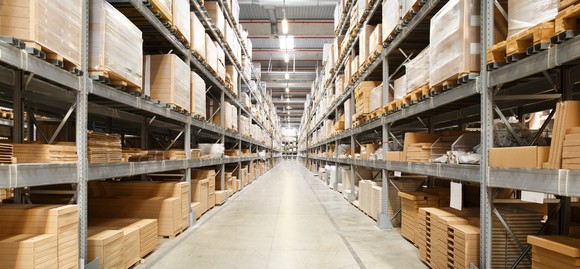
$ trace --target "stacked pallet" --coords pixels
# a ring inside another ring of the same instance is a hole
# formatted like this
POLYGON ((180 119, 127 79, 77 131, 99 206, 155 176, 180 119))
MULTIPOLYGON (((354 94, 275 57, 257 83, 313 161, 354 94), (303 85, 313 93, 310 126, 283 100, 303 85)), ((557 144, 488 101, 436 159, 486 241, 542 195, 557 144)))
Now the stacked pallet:
POLYGON ((8 144, 0 143, 0 164, 11 164, 16 162, 16 161, 13 156, 13 146, 12 144, 8 144))
POLYGON ((544 236, 528 236, 527 240, 532 246, 532 268, 565 269, 580 268, 580 239, 571 237, 552 235, 548 235, 544 236))
POLYGON ((76 146, 73 144, 58 143, 60 144, 13 144, 13 155, 18 163, 62 163, 77 162, 77 153, 76 146))
POLYGON ((78 264, 78 207, 74 205, 5 205, 0 205, 0 240, 0 249, 2 249, 2 259, 0 259, 0 268, 77 268, 78 264))
POLYGON ((398 195, 401 199, 402 215, 401 231, 401 235, 408 240, 418 245, 418 240, 420 240, 419 229, 420 231, 419 222, 419 209, 423 207, 435 207, 439 206, 439 197, 422 192, 399 192, 398 195))
POLYGON ((208 180, 208 184, 207 191, 208 189, 207 200, 207 210, 208 210, 214 207, 216 203, 215 193, 215 189, 216 175, 215 170, 211 169, 201 169, 197 170, 192 170, 192 174, 191 177, 193 181, 193 179, 200 180, 206 179, 208 180))
POLYGON ((89 130, 88 135, 88 149, 87 147, 88 156, 87 156, 89 163, 111 163, 122 162, 122 147, 121 142, 120 135, 116 134, 97 133, 89 130))
POLYGON ((431 149, 432 143, 412 143, 407 147, 406 151, 407 149, 406 157, 407 155, 407 161, 412 162, 429 162, 431 157, 431 149))
POLYGON ((448 265, 448 251, 449 239, 448 226, 456 224, 468 224, 468 220, 464 218, 452 215, 448 216, 441 216, 435 214, 431 220, 431 250, 431 266, 434 268, 446 268, 448 265))
POLYGON ((562 160, 562 169, 580 169, 580 127, 575 127, 567 130, 563 143, 562 160))
MULTIPOLYGON (((543 214, 531 210, 515 207, 499 207, 498 205, 497 209, 520 242, 526 247, 526 239, 528 235, 537 233, 542 225, 543 214)), ((492 226, 492 247, 494 251, 492 253, 492 268, 509 268, 519 256, 521 252, 520 248, 505 229, 497 217, 494 216, 492 226)), ((523 259, 517 268, 530 268, 531 264, 527 259, 523 259)))
POLYGON ((450 225, 448 228, 448 235, 449 239, 448 244, 448 264, 449 268, 465 269, 469 269, 472 262, 475 266, 479 264, 479 245, 480 231, 479 227, 471 225, 450 225))

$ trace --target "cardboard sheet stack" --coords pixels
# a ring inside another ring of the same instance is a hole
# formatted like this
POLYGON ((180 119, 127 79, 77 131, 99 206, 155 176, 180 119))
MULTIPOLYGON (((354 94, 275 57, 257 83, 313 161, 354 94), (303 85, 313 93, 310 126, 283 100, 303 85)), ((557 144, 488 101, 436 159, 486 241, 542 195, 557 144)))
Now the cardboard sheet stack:
POLYGON ((12 144, 8 144, 0 143, 0 164, 11 164, 16 162, 16 159, 14 159, 13 154, 13 146, 12 144))
POLYGON ((191 72, 191 80, 190 103, 190 113, 198 116, 204 119, 206 118, 206 85, 204 80, 195 72, 191 72))
MULTIPOLYGON (((577 129, 573 127, 580 127, 580 117, 577 116, 580 114, 580 101, 566 101, 557 103, 552 139, 551 141, 548 162, 543 164, 542 167, 546 169, 562 169, 564 144, 567 147, 573 146, 575 142, 565 142, 566 137, 570 141, 576 140, 576 133, 577 129), (570 132, 569 137, 565 132, 570 132)), ((565 159, 573 158, 575 153, 569 153, 569 149, 567 149, 566 157, 565 159)), ((566 167, 575 167, 570 163, 575 161, 567 160, 566 167)))
POLYGON ((78 268, 78 207, 74 205, 32 205, 0 204, 0 218, 2 222, 0 229, 0 249, 2 249, 2 259, 0 259, 0 268, 78 268))
POLYGON ((565 169, 576 169, 576 170, 580 169, 580 127, 575 127, 567 130, 563 143, 562 160, 562 168, 565 169))
POLYGON ((186 159, 186 155, 184 150, 180 149, 173 149, 165 151, 164 152, 164 160, 184 160, 186 159))
POLYGON ((156 99, 162 102, 179 108, 187 111, 190 109, 191 73, 189 65, 184 62, 175 54, 165 54, 161 55, 145 55, 145 61, 144 88, 146 94, 150 95, 152 99, 156 99))
POLYGON ((50 1, 46 1, 34 0, 30 1, 10 0, 3 0, 0 4, 0 35, 14 37, 23 41, 27 41, 27 47, 39 48, 43 51, 47 53, 47 58, 52 59, 57 59, 61 57, 67 61, 80 68, 81 64, 81 50, 82 15, 83 10, 82 3, 76 0, 50 1))
POLYGON ((580 239, 571 237, 554 235, 534 236, 530 235, 527 239, 527 242, 532 245, 532 268, 552 268, 565 269, 580 268, 580 239))
POLYGON ((439 136, 435 134, 421 133, 405 133, 404 140, 403 159, 407 161, 418 162, 429 162, 430 158, 430 149, 432 144, 437 140, 439 136))
POLYGON ((401 235, 408 240, 418 245, 418 240, 420 240, 419 229, 419 209, 423 207, 439 207, 439 197, 435 195, 428 194, 423 192, 399 192, 398 195, 401 198, 402 212, 401 235))
POLYGON ((448 262, 450 267, 461 269, 469 269, 471 263, 475 264, 479 264, 479 247, 480 229, 478 226, 468 225, 461 225, 456 224, 448 226, 448 235, 449 239, 448 244, 448 262))
POLYGON ((197 179, 192 179, 191 194, 192 192, 191 202, 191 206, 195 214, 196 218, 200 218, 202 214, 204 214, 208 209, 208 198, 209 180, 206 178, 199 178, 197 179))
MULTIPOLYGON (((113 85, 119 84, 131 87, 134 89, 141 89, 143 84, 143 45, 142 33, 132 22, 114 7, 106 1, 102 0, 97 0, 92 2, 91 8, 90 37, 91 42, 89 53, 89 71, 108 77, 113 85)), ((62 27, 63 23, 59 23, 57 29, 62 27)))
POLYGON ((205 43, 206 36, 205 29, 203 25, 195 13, 191 12, 190 11, 191 26, 190 24, 191 35, 190 33, 191 43, 190 41, 191 50, 198 54, 202 59, 206 60, 206 50, 205 43))
POLYGON ((88 156, 87 156, 89 163, 109 163, 122 162, 122 147, 120 139, 120 135, 116 134, 111 134, 97 133, 90 131, 88 133, 88 156))
POLYGON ((173 26, 177 32, 179 38, 182 39, 184 44, 190 44, 191 38, 191 28, 190 11, 189 0, 172 0, 172 6, 173 26))
POLYGON ((47 145, 49 144, 13 144, 13 155, 18 163, 63 163, 76 162, 77 158, 76 145, 73 143, 62 142, 62 143, 47 145))
POLYGON ((216 175, 215 170, 211 169, 195 169, 197 170, 192 170, 192 178, 199 180, 203 179, 207 179, 208 181, 207 207, 208 210, 214 207, 216 204, 215 192, 216 188, 215 189, 216 175))
POLYGON ((429 84, 429 46, 422 51, 414 58, 405 65, 406 69, 406 80, 405 93, 408 93, 421 87, 424 85, 429 84))

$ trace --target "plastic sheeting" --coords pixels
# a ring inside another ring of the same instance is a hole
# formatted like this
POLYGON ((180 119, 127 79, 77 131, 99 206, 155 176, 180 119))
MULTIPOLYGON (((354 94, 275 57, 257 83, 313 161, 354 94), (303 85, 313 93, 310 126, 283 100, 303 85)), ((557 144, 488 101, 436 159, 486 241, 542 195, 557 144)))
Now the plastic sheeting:
POLYGON ((474 72, 479 72, 480 68, 480 0, 450 0, 431 20, 429 59, 429 82, 432 87, 448 80, 459 74, 474 72))
POLYGON ((338 75, 335 81, 335 94, 338 95, 342 95, 344 92, 344 75, 340 74, 342 75, 338 75))
POLYGON ((383 106, 382 102, 383 96, 383 88, 381 83, 380 85, 372 89, 370 92, 369 99, 368 97, 369 103, 369 111, 371 112, 382 107, 383 106))
POLYGON ((203 155, 207 155, 211 158, 219 158, 223 157, 224 151, 224 145, 222 144, 199 144, 200 154, 203 155))
POLYGON ((358 65, 361 66, 367 59, 370 55, 371 51, 369 50, 370 44, 370 39, 375 29, 375 26, 372 26, 366 25, 361 28, 360 32, 359 45, 359 61, 358 65))
POLYGON ((207 64, 211 67, 217 72, 217 66, 218 62, 216 46, 209 36, 209 35, 205 34, 205 40, 206 60, 207 64))
POLYGON ((224 34, 225 32, 225 19, 224 14, 219 6, 217 1, 205 1, 204 7, 205 5, 205 7, 212 24, 224 34))
POLYGON ((177 55, 171 54, 165 54, 161 55, 145 55, 147 68, 147 72, 145 75, 145 88, 149 90, 151 98, 159 100, 163 103, 173 104, 185 109, 190 109, 191 73, 189 65, 182 61, 177 55))
POLYGON ((397 78, 394 82, 394 100, 396 100, 403 99, 403 98, 407 92, 407 75, 402 75, 398 80, 397 78))
POLYGON ((413 59, 406 64, 406 77, 407 75, 406 84, 406 93, 410 92, 424 85, 429 83, 429 46, 421 52, 413 59))
POLYGON ((387 38, 396 28, 400 23, 401 12, 400 5, 400 0, 384 0, 382 4, 383 9, 382 10, 382 36, 383 40, 387 38))
POLYGON ((200 21, 195 14, 196 13, 191 12, 190 15, 191 20, 191 24, 190 28, 191 32, 190 36, 192 45, 191 44, 192 49, 201 55, 205 59, 206 55, 206 51, 205 45, 206 43, 205 38, 206 34, 205 33, 205 29, 200 21))
POLYGON ((533 1, 525 0, 508 0, 508 37, 513 36, 539 23, 551 20, 555 18, 558 12, 558 0, 537 0, 533 1))
POLYGON ((191 26, 190 11, 189 0, 172 0, 173 24, 185 39, 186 43, 188 43, 192 40, 191 37, 191 26))
POLYGON ((206 96, 205 92, 206 86, 205 82, 196 72, 191 72, 191 100, 190 98, 191 105, 190 112, 191 112, 203 117, 206 117, 206 96))
POLYGON ((373 31, 369 39, 369 45, 368 43, 369 53, 370 53, 374 52, 377 47, 382 46, 383 41, 382 36, 382 24, 378 24, 373 31))
POLYGON ((134 86, 142 86, 143 82, 143 76, 142 33, 134 24, 115 8, 107 2, 102 0, 92 1, 90 21, 90 34, 89 69, 92 71, 108 71, 110 78, 115 75, 117 80, 123 80, 134 86))

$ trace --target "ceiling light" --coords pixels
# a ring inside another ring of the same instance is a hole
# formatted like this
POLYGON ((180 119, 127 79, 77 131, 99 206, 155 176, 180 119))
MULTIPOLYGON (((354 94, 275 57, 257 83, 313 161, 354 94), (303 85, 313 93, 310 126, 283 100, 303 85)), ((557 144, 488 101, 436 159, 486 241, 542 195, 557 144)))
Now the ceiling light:
POLYGON ((287 111, 288 116, 290 113, 290 111, 287 111))
POLYGON ((291 106, 287 106, 287 109, 292 109, 292 107, 291 106))
POLYGON ((285 73, 285 79, 287 79, 288 81, 289 77, 289 73, 285 73))
POLYGON ((280 36, 279 38, 280 46, 280 50, 285 50, 283 51, 289 50, 293 50, 294 48, 294 36, 280 36))
POLYGON ((288 32, 288 21, 285 17, 282 21, 282 28, 283 34, 287 34, 288 32))
POLYGON ((284 55, 284 60, 287 64, 289 61, 289 55, 287 51, 284 55))
POLYGON ((287 87, 286 86, 285 92, 288 93, 289 93, 290 89, 287 87))

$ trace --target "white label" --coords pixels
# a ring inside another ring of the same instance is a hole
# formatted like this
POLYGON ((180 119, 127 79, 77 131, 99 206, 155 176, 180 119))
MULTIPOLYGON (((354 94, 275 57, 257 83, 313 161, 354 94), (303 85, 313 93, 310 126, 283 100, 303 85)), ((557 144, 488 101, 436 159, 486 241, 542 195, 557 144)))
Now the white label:
POLYGON ((394 171, 394 176, 397 177, 401 177, 401 171, 394 171))
POLYGON ((530 202, 539 204, 543 204, 544 203, 544 199, 546 195, 543 193, 533 192, 525 191, 521 191, 521 200, 526 202, 530 202))
POLYGON ((450 203, 450 207, 454 208, 458 210, 462 210, 462 184, 460 183, 451 182, 451 192, 450 203))

